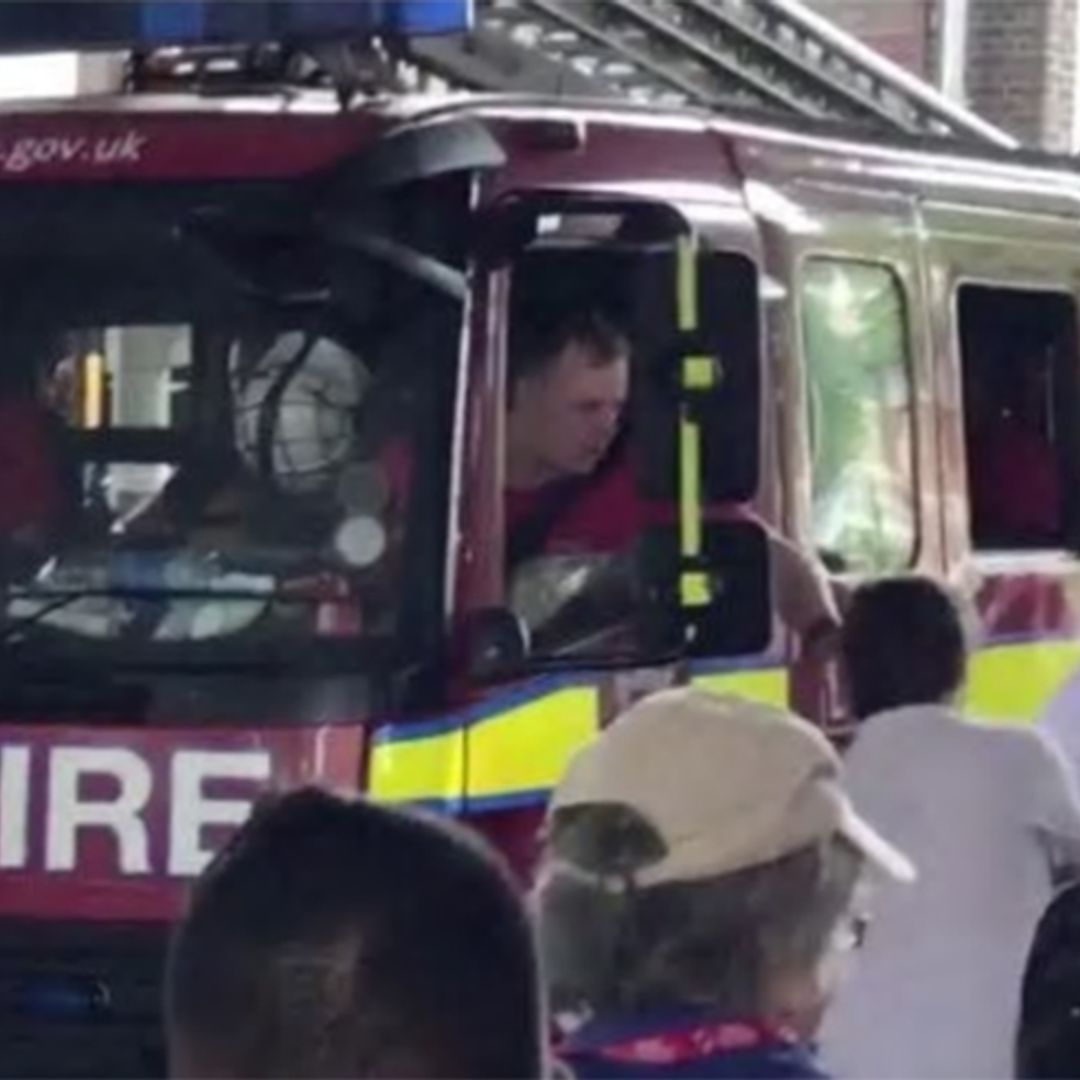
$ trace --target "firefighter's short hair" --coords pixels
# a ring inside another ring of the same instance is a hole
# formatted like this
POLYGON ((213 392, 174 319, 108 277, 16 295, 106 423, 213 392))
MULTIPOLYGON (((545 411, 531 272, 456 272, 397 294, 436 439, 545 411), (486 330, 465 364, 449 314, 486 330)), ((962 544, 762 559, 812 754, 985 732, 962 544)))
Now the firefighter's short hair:
POLYGON ((565 348, 572 343, 583 345, 597 365, 601 366, 627 359, 631 352, 631 341, 615 320, 598 308, 579 308, 562 312, 534 313, 518 318, 511 329, 509 348, 509 381, 512 386, 522 379, 542 373, 554 363, 565 348))
POLYGON ((306 788, 262 803, 196 883, 189 911, 174 935, 167 971, 166 1008, 173 1075, 251 1077, 540 1076, 543 1068, 542 1010, 532 936, 524 909, 507 870, 485 846, 459 828, 423 815, 306 788))

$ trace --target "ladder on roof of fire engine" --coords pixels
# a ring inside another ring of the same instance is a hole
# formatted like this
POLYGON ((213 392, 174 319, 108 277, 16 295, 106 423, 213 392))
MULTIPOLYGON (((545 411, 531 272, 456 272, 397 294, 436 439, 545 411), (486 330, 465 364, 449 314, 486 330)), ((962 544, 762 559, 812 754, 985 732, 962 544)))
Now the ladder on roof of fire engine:
POLYGON ((472 89, 597 95, 664 105, 694 106, 712 111, 740 110, 853 122, 886 131, 953 138, 1014 147, 1013 138, 963 108, 793 0, 478 0, 475 31, 463 37, 421 39, 408 45, 408 54, 418 65, 455 85, 472 89))

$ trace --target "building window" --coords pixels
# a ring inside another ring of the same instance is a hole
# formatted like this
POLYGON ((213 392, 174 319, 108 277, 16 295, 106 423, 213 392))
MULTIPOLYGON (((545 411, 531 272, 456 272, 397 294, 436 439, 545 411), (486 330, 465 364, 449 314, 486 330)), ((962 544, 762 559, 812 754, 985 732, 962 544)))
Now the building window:
POLYGON ((1076 308, 1072 296, 1055 292, 968 285, 958 290, 957 311, 964 404, 964 425, 973 548, 986 550, 1057 548, 1066 546, 1076 515, 1077 447, 1076 418, 1080 411, 1077 370, 1076 308))
POLYGON ((806 371, 811 455, 813 537, 820 556, 834 572, 883 572, 909 566, 915 554, 916 534, 912 394, 904 301, 901 284, 893 271, 881 265, 830 258, 814 258, 804 266, 801 291, 802 331, 806 371))

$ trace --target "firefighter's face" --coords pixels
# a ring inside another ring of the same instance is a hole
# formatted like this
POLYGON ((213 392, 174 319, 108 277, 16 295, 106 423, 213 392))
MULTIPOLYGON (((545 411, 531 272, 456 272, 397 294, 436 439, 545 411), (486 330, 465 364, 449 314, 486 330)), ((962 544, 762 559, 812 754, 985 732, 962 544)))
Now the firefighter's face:
POLYGON ((509 417, 510 437, 519 446, 525 446, 540 466, 554 478, 561 476, 586 475, 595 469, 610 447, 619 428, 629 392, 629 359, 626 355, 600 356, 583 343, 569 342, 553 363, 538 373, 522 378, 516 386, 509 417))

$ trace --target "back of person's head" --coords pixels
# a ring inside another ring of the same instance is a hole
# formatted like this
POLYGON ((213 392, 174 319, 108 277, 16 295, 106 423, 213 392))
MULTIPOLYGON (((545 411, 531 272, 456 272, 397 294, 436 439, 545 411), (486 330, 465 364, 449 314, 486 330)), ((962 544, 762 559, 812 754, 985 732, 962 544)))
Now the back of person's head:
POLYGON ((481 844, 457 827, 423 816, 309 789, 274 798, 258 808, 197 882, 189 911, 174 935, 167 974, 166 1003, 172 1074, 220 1077, 535 1077, 543 1070, 543 1019, 532 935, 523 906, 505 869, 481 844))
POLYGON ((1039 921, 1027 961, 1022 984, 1020 1018, 1016 1043, 1016 1075, 1023 1080, 1059 1080, 1080 1076, 1080 885, 1072 885, 1057 894, 1039 921))
POLYGON ((534 314, 522 317, 512 328, 509 350, 510 388, 522 379, 542 375, 556 364, 566 348, 571 345, 579 346, 593 365, 602 366, 627 360, 631 352, 631 345, 625 332, 608 316, 597 309, 583 308, 556 314, 534 314))
MULTIPOLYGON (((827 957, 835 934, 848 914, 862 862, 857 851, 837 837, 765 864, 701 880, 637 888, 630 874, 624 887, 616 874, 606 883, 585 881, 563 868, 549 868, 541 892, 541 935, 552 1006, 556 1014, 599 1016, 661 1011, 684 1005, 711 1007, 717 1014, 734 1018, 780 1019, 777 989, 798 978, 812 979, 827 957)), ((660 839, 650 825, 617 807, 597 807, 555 824, 551 851, 598 846, 625 860, 627 851, 655 846, 660 839)))
POLYGON ((882 579, 860 586, 852 594, 842 633, 842 649, 849 693, 854 714, 859 720, 880 711, 912 705, 943 703, 952 700, 962 687, 966 673, 967 643, 964 622, 959 608, 946 589, 929 578, 911 575, 882 579))
POLYGON ((781 710, 693 690, 675 690, 651 696, 636 704, 575 760, 553 797, 538 896, 545 967, 553 1008, 560 1014, 599 1016, 702 1005, 729 1017, 777 1019, 785 1013, 782 995, 798 982, 818 1007, 826 996, 824 969, 850 908, 861 869, 867 862, 898 878, 911 875, 909 863, 857 817, 841 788, 839 758, 812 726, 781 710))

